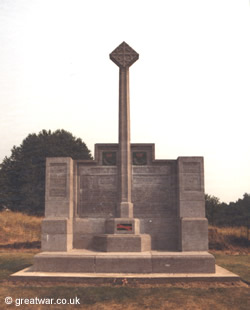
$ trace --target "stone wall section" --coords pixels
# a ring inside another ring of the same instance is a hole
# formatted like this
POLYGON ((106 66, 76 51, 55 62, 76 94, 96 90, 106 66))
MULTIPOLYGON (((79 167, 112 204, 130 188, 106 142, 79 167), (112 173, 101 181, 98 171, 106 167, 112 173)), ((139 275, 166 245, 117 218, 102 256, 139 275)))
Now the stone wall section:
MULTIPOLYGON (((134 217, 140 219, 141 234, 150 234, 152 242, 152 250, 169 251, 206 251, 208 247, 207 228, 207 221, 205 217, 204 184, 204 170, 202 157, 180 157, 176 160, 154 160, 154 144, 132 144, 131 149, 133 165, 132 170, 132 200, 134 207, 134 217)), ((117 160, 118 144, 98 144, 95 150, 95 161, 84 160, 74 161, 70 158, 48 158, 46 165, 46 205, 45 218, 42 224, 42 251, 67 251, 72 248, 91 249, 93 245, 93 237, 98 234, 105 234, 105 224, 107 219, 117 217, 117 205, 119 193, 117 183, 117 160)))
MULTIPOLYGON (((132 169, 132 200, 134 207, 134 217, 140 219, 141 225, 141 233, 150 234, 152 239, 152 249, 174 251, 178 249, 178 245, 177 190, 176 186, 177 180, 177 162, 174 160, 155 160, 154 153, 154 144, 131 144, 132 160, 135 160, 136 155, 140 155, 133 164, 132 169)), ((118 152, 118 144, 97 144, 95 150, 95 160, 91 164, 84 161, 78 161, 76 164, 78 189, 76 217, 74 221, 74 242, 73 246, 76 248, 91 248, 93 239, 96 234, 105 234, 105 222, 107 218, 112 218, 116 216, 116 209, 119 194, 117 188, 117 167, 114 163, 115 154, 112 154, 118 152), (109 153, 112 160, 111 165, 107 165, 107 160, 104 161, 109 153)))
POLYGON ((72 249, 73 232, 72 223, 73 216, 74 196, 73 160, 70 158, 47 158, 46 163, 46 177, 45 200, 45 218, 42 223, 42 251, 67 251, 72 249))
POLYGON ((208 251, 208 223, 205 217, 205 207, 204 184, 204 168, 203 157, 180 157, 177 159, 178 169, 178 211, 180 220, 179 221, 179 250, 184 251, 208 251))
POLYGON ((117 202, 117 168, 112 166, 103 166, 91 167, 80 165, 78 165, 78 178, 79 182, 78 187, 78 213, 79 217, 96 218, 104 218, 115 217, 116 206, 117 202))

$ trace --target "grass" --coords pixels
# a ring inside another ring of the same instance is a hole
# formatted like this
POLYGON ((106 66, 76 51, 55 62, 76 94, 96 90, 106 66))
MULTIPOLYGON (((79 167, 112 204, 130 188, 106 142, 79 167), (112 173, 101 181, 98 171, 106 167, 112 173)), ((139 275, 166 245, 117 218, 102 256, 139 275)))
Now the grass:
MULTIPOLYGON (((21 309, 87 309, 97 310, 124 309, 128 310, 149 309, 193 309, 244 310, 249 308, 250 298, 249 284, 241 282, 237 284, 193 283, 187 283, 152 285, 127 284, 97 285, 68 283, 32 282, 13 282, 9 279, 9 275, 32 264, 33 256, 40 250, 32 248, 36 242, 40 243, 40 230, 41 218, 31 217, 20 213, 8 212, 1 212, 0 217, 0 309, 16 309, 16 305, 6 305, 4 301, 5 297, 11 296, 13 300, 23 298, 63 298, 72 299, 77 296, 80 300, 80 305, 75 306, 71 305, 21 305, 21 309)), ((217 228, 210 240, 211 244, 221 241, 221 247, 227 251, 211 250, 212 254, 215 255, 217 264, 241 276, 244 281, 250 282, 250 257, 245 247, 230 244, 230 239, 226 238, 233 233, 236 237, 240 237, 234 229, 228 230, 217 228)))
MULTIPOLYGON (((14 300, 19 299, 21 295, 27 298, 34 298, 38 296, 41 298, 53 298, 55 301, 58 298, 65 298, 69 300, 77 297, 80 302, 80 306, 72 306, 68 305, 64 307, 62 305, 40 306, 25 306, 25 309, 88 309, 96 310, 125 309, 129 310, 148 309, 191 309, 216 309, 220 310, 227 309, 244 310, 248 309, 247 296, 249 292, 247 288, 210 288, 206 289, 202 288, 180 288, 176 287, 162 288, 129 288, 123 287, 119 288, 105 287, 77 287, 67 288, 59 286, 55 287, 43 287, 39 288, 35 287, 18 288, 11 296, 14 300)), ((3 297, 8 296, 9 292, 6 287, 3 297)), ((1 309, 9 309, 9 307, 3 304, 1 309)))
POLYGON ((239 275, 242 279, 250 284, 250 255, 244 255, 236 253, 234 253, 234 255, 225 254, 224 252, 215 252, 211 251, 211 253, 215 256, 216 262, 216 264, 233 272, 234 273, 239 275))
POLYGON ((4 248, 13 247, 25 247, 32 246, 32 244, 39 244, 41 236, 41 223, 42 219, 41 217, 31 216, 26 215, 19 212, 4 211, 0 213, 0 247, 4 248))
POLYGON ((249 253, 250 243, 249 237, 248 235, 248 231, 246 227, 216 227, 210 226, 209 229, 209 248, 212 250, 229 250, 239 252, 249 253))
MULTIPOLYGON (((119 309, 135 310, 142 309, 216 309, 220 310, 227 309, 232 309, 243 310, 248 309, 248 304, 250 301, 250 293, 249 286, 243 283, 232 286, 231 284, 199 283, 187 284, 183 283, 173 284, 149 285, 123 285, 119 284, 107 285, 95 285, 67 283, 31 282, 21 282, 13 283, 7 278, 10 274, 31 264, 33 255, 38 251, 36 250, 25 252, 23 251, 0 253, 0 267, 2 271, 0 275, 0 309, 7 309, 16 308, 13 306, 5 305, 4 301, 5 297, 10 296, 15 300, 22 298, 55 298, 65 298, 69 301, 76 297, 81 301, 79 306, 68 305, 64 307, 61 305, 42 305, 30 306, 26 305, 21 307, 28 309, 90 309, 94 310, 119 309)), ((242 258, 235 255, 230 257, 229 264, 241 264, 243 269, 249 267, 249 260, 242 260, 242 258)), ((226 254, 220 253, 217 257, 223 262, 227 262, 228 258, 226 254)))
POLYGON ((237 238, 242 238, 250 240, 250 236, 248 227, 244 226, 240 226, 242 227, 217 227, 218 232, 224 234, 222 235, 231 236, 235 236, 237 238))

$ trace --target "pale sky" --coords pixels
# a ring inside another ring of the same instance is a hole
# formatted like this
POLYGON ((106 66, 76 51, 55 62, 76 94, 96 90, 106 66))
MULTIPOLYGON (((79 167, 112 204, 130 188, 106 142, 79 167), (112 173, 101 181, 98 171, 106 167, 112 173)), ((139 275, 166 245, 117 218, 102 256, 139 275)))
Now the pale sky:
POLYGON ((140 58, 130 69, 131 135, 131 143, 155 143, 157 159, 175 159, 180 156, 204 156, 205 166, 205 192, 218 197, 224 202, 235 201, 246 192, 250 193, 250 40, 250 11, 249 0, 66 0, 0 0, 0 163, 5 156, 10 156, 12 146, 19 146, 28 134, 37 133, 43 129, 49 130, 64 129, 81 138, 93 153, 95 143, 118 143, 118 68, 109 58, 109 54, 124 40, 140 54, 140 58))

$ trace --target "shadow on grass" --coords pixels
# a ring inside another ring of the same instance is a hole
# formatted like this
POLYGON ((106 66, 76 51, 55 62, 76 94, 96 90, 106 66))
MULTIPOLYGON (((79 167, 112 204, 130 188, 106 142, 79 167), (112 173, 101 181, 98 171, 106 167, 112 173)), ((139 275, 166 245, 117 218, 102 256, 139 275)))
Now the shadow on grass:
POLYGON ((215 256, 216 262, 216 264, 231 271, 232 272, 240 276, 243 281, 249 284, 250 282, 250 255, 240 255, 242 254, 234 255, 229 255, 222 253, 224 252, 219 252, 215 253, 213 252, 211 253, 215 256))
POLYGON ((32 242, 17 242, 10 244, 0 244, 0 249, 40 249, 41 247, 41 242, 39 241, 34 241, 32 242))
POLYGON ((0 253, 0 281, 7 280, 9 275, 27 267, 31 265, 32 266, 34 253, 14 253, 8 252, 10 253, 0 253))

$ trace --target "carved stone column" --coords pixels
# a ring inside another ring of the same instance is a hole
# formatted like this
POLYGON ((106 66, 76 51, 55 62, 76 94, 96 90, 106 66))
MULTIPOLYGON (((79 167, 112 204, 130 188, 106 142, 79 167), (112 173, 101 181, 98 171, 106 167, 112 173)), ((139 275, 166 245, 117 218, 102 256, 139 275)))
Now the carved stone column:
POLYGON ((130 107, 129 84, 129 68, 134 62, 138 60, 139 54, 134 51, 129 45, 123 42, 110 54, 110 58, 119 68, 119 138, 119 158, 118 162, 119 176, 119 188, 118 186, 120 201, 118 207, 118 216, 122 218, 133 218, 133 205, 131 201, 132 168, 131 163, 130 136, 130 107))
POLYGON ((134 51, 127 43, 123 42, 109 55, 111 59, 119 68, 119 135, 118 168, 118 194, 117 217, 108 219, 106 221, 106 234, 94 236, 93 244, 95 249, 100 251, 111 252, 139 252, 151 250, 151 237, 147 234, 140 234, 140 220, 133 217, 133 204, 131 200, 132 180, 131 145, 130 147, 130 115, 129 80, 129 67, 139 58, 139 54, 134 51))

